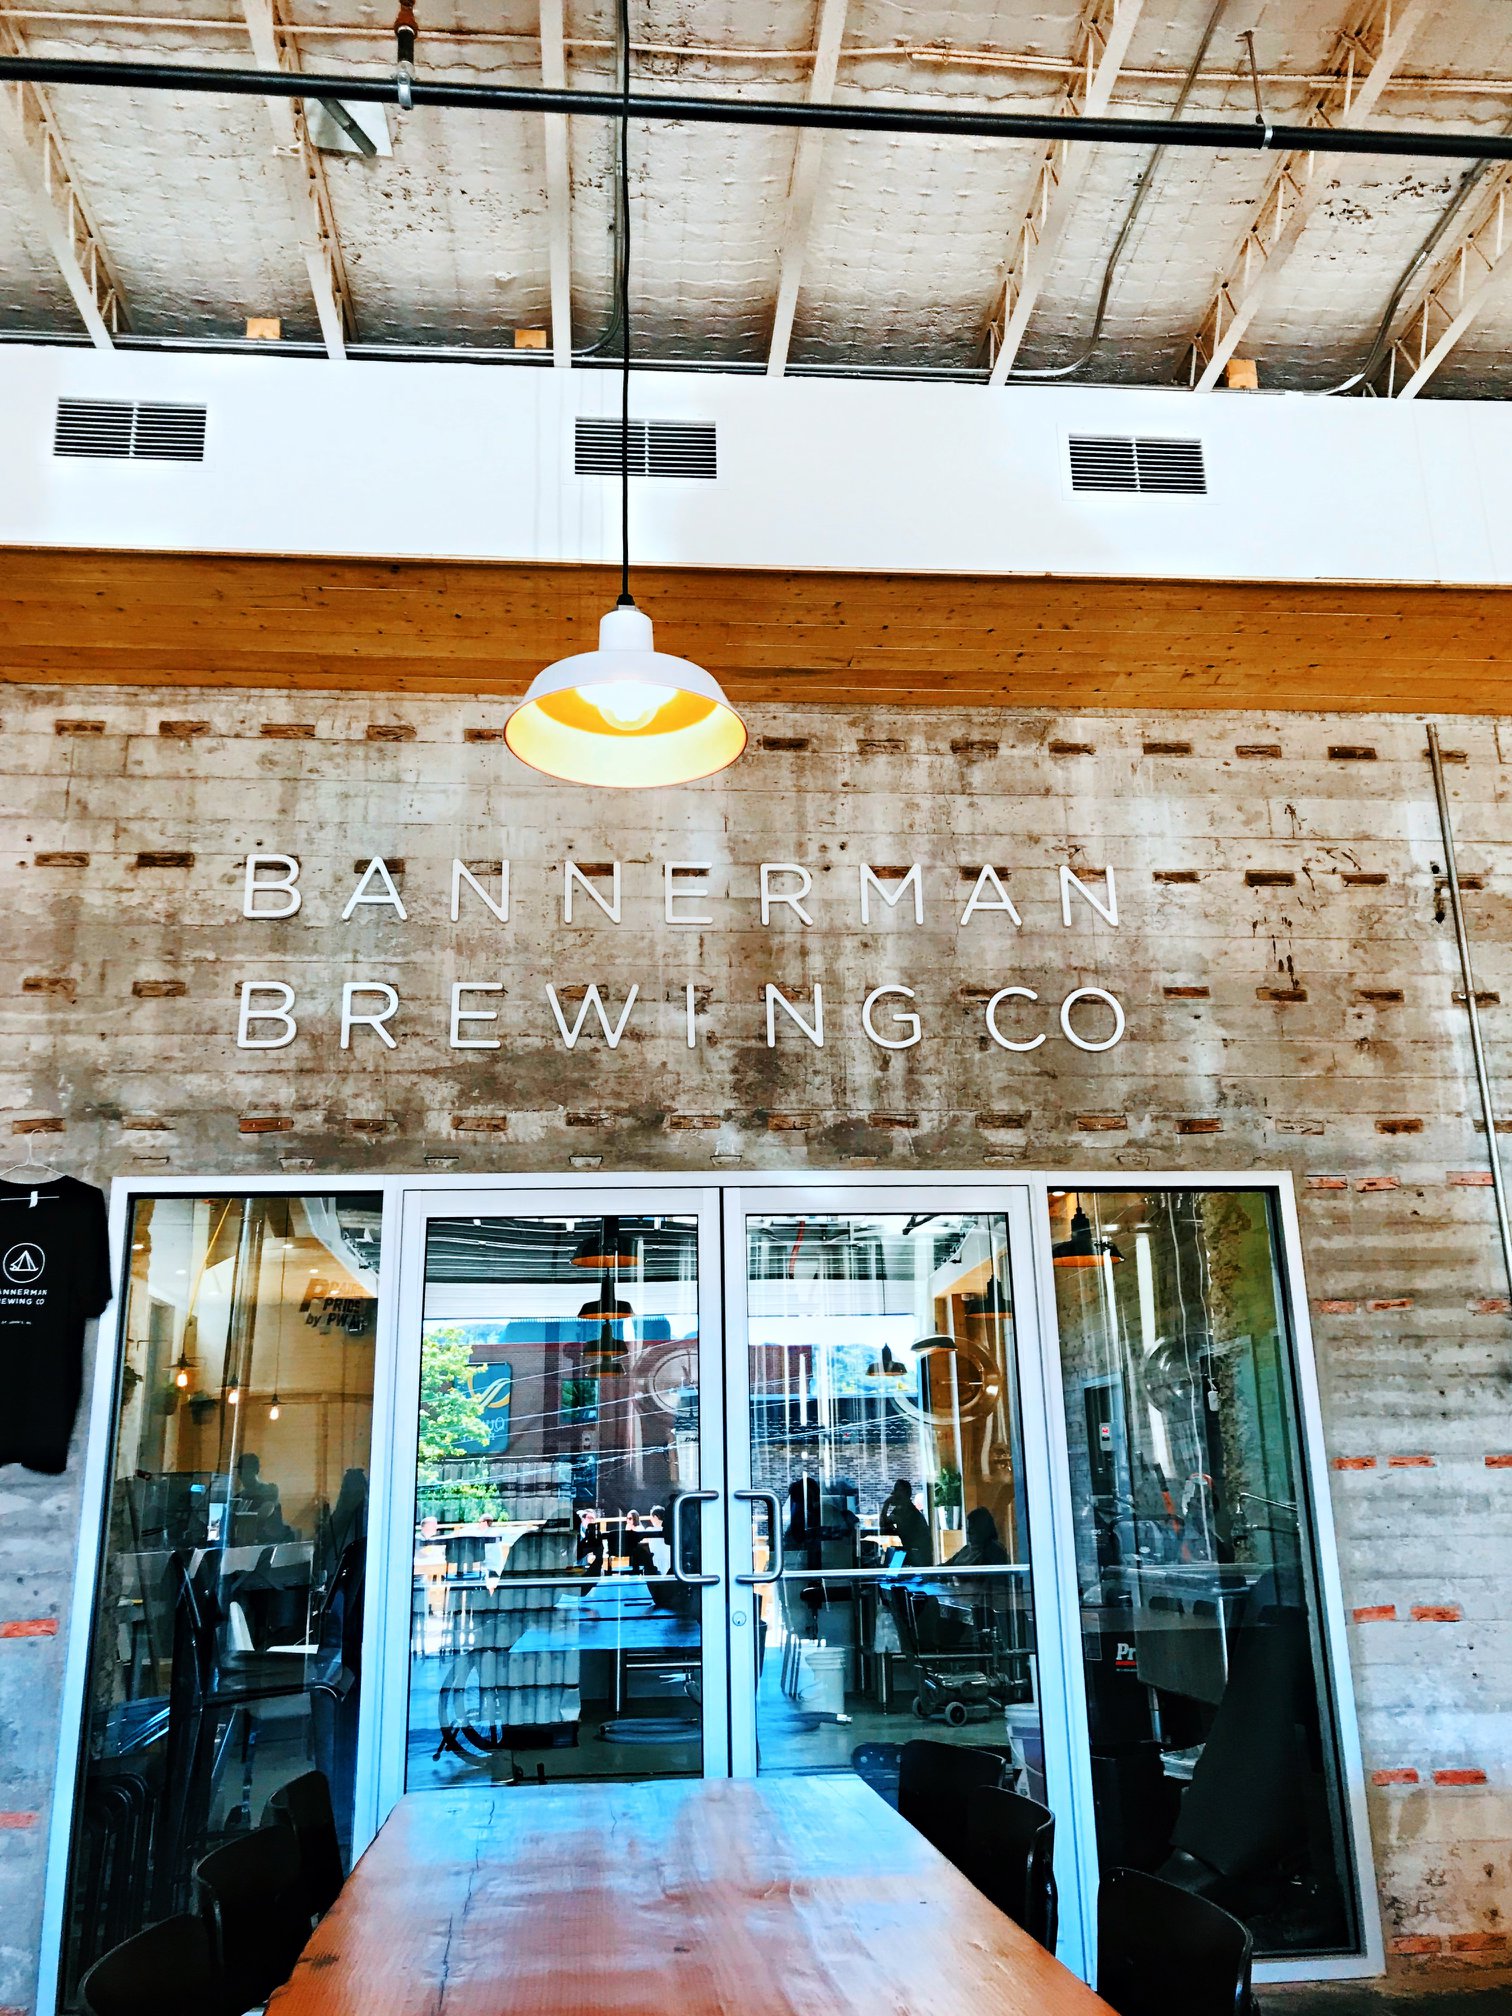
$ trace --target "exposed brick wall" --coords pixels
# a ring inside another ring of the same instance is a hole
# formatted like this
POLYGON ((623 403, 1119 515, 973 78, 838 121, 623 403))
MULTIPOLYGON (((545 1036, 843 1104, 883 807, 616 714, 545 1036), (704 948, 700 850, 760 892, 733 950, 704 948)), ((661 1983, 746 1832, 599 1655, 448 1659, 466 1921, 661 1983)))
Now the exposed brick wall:
MULTIPOLYGON (((1034 715, 873 709, 754 712, 752 750, 726 778, 645 799, 586 795, 530 777, 493 740, 503 709, 475 701, 11 689, 1 700, 0 1131, 38 1128, 64 1165, 86 1175, 390 1170, 898 1168, 1279 1169, 1296 1175, 1388 1941, 1401 1961, 1483 1965, 1503 1954, 1512 1877, 1512 1430, 1512 1344, 1421 725, 1391 718, 1034 715), (1056 1038, 1028 1057, 997 1051, 982 1032, 983 989, 1027 984, 1053 1003, 1076 982, 1112 987, 1130 1017, 1120 1048, 1081 1056, 1056 1038), (276 971, 322 997, 297 1047, 260 1056, 233 1048, 237 982, 276 971), (545 983, 644 996, 623 1046, 561 1049, 541 994, 545 983), (306 909, 286 926, 240 920, 240 864, 253 847, 304 858, 306 909), (334 998, 341 977, 385 978, 399 987, 398 1050, 337 1048, 334 998), (445 1049, 446 990, 455 977, 501 980, 504 1049, 464 1056, 445 1049), (891 979, 913 986, 929 1033, 917 1050, 887 1054, 862 1041, 856 1019, 866 990, 891 979), (755 864, 790 857, 814 870, 815 930, 758 924, 755 864), (716 928, 672 932, 660 920, 662 860, 715 861, 716 928), (514 862, 514 922, 499 928, 472 898, 459 927, 448 921, 449 860, 494 861, 514 862), (1118 870, 1121 929, 1061 928, 1055 870, 1118 870), (571 930, 560 923, 560 861, 624 862, 625 925, 580 900, 571 930), (859 926, 855 864, 925 863, 926 924, 907 901, 859 926), (821 1054, 786 1025, 777 1051, 765 1047, 764 982, 804 997, 823 980, 832 1036, 821 1054), (335 922, 359 860, 387 857, 411 915, 335 922), (1026 928, 987 918, 958 933, 965 865, 1004 870, 1026 928), (685 1048, 682 989, 698 984, 703 1048, 685 1048)), ((0 2005, 30 2002, 62 1639, 78 1509, 78 1463, 60 1480, 0 1473, 0 2005)), ((1512 987, 1512 842, 1504 817, 1512 749, 1490 722, 1444 724, 1484 1018, 1502 1088, 1512 987)))

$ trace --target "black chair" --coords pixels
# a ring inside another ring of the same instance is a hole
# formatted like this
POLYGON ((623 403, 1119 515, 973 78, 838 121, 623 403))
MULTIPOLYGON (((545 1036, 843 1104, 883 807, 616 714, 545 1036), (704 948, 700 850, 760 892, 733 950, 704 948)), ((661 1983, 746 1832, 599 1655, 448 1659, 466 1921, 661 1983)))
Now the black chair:
POLYGON ((328 1781, 320 1771, 310 1771, 286 1783, 272 1794, 264 1811, 263 1826, 283 1825, 292 1831, 298 1847, 300 1899, 312 1921, 321 1918, 336 1900, 346 1876, 328 1781))
POLYGON ((1007 1768, 1002 1756, 990 1750, 917 1738, 903 1745, 899 1764, 898 1812, 948 1858, 957 1861, 963 1849, 968 1804, 977 1792, 1002 1785, 1007 1768))
POLYGON ((205 1916, 211 1928, 216 1960, 231 2008, 240 2013, 261 2006, 290 1975, 310 1935, 310 1919, 304 1908, 299 1847, 292 1828, 281 1825, 258 1828, 207 1854, 194 1868, 205 1916))
POLYGON ((957 1863, 976 1887, 1048 1951, 1055 1952, 1058 1927, 1058 1899, 1053 1867, 1055 1824, 1053 1813, 1038 1802, 1007 1788, 987 1787, 971 1795, 967 1806, 964 1846, 957 1863))
POLYGON ((1251 1991, 1252 1939, 1246 1927, 1210 1900, 1142 1872, 1116 1867, 1103 1873, 1099 1894, 1097 1992, 1121 2016, 1218 2016, 1248 2016, 1253 2007, 1251 1991))
POLYGON ((77 1993, 85 2016, 230 2016, 230 2008, 214 1958, 209 1932, 202 1919, 187 1914, 170 1917, 130 1938, 99 1959, 84 1976, 77 1993))

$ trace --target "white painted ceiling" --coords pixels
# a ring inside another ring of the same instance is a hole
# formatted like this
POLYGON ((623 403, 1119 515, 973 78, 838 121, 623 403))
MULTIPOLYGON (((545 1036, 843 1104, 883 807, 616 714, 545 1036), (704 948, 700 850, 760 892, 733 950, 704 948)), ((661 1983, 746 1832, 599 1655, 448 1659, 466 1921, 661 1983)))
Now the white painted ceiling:
MULTIPOLYGON (((131 339, 237 342, 248 316, 280 316, 286 341, 319 341, 297 221, 260 101, 54 88, 47 94, 75 175, 118 276, 131 339)), ((824 141, 792 338, 792 367, 986 372, 985 338, 1043 151, 1032 144, 831 134, 824 141)), ((549 231, 543 123, 532 115, 423 109, 391 118, 392 157, 322 156, 362 345, 513 353, 514 331, 549 323, 549 231)), ((632 130, 633 307, 641 355, 759 369, 768 355, 797 137, 792 131, 664 123, 632 130)), ((1362 361, 1395 285, 1460 182, 1460 164, 1330 156, 1318 162, 1327 190, 1240 350, 1258 361, 1262 388, 1324 390, 1362 361)), ((1086 9, 1075 0, 848 0, 836 98, 863 102, 1056 110, 1086 9)), ((1275 168, 1267 157, 1166 152, 1113 280, 1106 326, 1082 382, 1171 384, 1275 168)), ((817 0, 630 0, 636 85, 644 90, 796 98, 809 90, 817 0)), ((1512 0, 1442 0, 1428 12, 1386 89, 1373 123, 1495 131, 1512 123, 1512 0)), ((1268 113, 1279 123, 1305 119, 1347 27, 1371 20, 1370 0, 1229 0, 1185 114, 1248 119, 1254 110, 1238 32, 1253 28, 1268 113)), ((253 65, 239 0, 0 0, 0 16, 29 54, 253 65)), ((1100 149, 1093 159, 1016 361, 1041 370, 1078 356, 1090 331, 1100 283, 1147 151, 1100 149)), ((536 0, 419 0, 421 74, 473 81, 541 82, 536 0)), ((610 321, 614 173, 612 129, 575 118, 570 137, 573 340, 591 347, 610 321)), ((82 328, 32 202, 17 176, 0 177, 0 334, 78 338, 82 328)), ((1110 110, 1168 116, 1214 0, 1145 0, 1110 110)), ((286 0, 282 10, 305 70, 383 72, 393 65, 392 0, 286 0)), ((1428 396, 1503 397, 1511 390, 1512 287, 1493 294, 1424 388, 1428 396)), ((566 0, 568 84, 603 88, 613 81, 614 0, 566 0)))

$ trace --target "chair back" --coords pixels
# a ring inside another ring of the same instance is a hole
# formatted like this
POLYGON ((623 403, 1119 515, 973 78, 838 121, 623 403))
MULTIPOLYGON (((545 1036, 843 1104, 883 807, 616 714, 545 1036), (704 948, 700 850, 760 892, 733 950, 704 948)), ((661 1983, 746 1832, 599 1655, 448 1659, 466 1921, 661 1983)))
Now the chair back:
POLYGON ((926 1739, 915 1739, 903 1745, 899 1764, 898 1812, 950 1860, 958 1861, 963 1850, 968 1805, 977 1792, 1002 1784, 1006 1767, 1002 1757, 990 1750, 926 1739))
POLYGON ((1115 1867, 1103 1873, 1099 1895, 1097 1992, 1121 2016, 1167 2016, 1178 2008, 1184 2016, 1247 2016, 1251 2003, 1252 1938, 1243 1924, 1211 1901, 1140 1871, 1115 1867))
POLYGON ((321 1918, 336 1900, 345 1879, 345 1870, 329 1784, 323 1772, 310 1771, 286 1783, 271 1795, 264 1813, 263 1826, 284 1825, 293 1832, 298 1848, 300 1894, 310 1920, 321 1918))
POLYGON ((964 1853, 958 1864, 976 1887, 1047 1950, 1054 1953, 1058 1928, 1058 1898, 1053 1868, 1055 1827, 1054 1814, 1040 1803, 1005 1787, 987 1787, 972 1794, 967 1807, 964 1853))
POLYGON ((167 1918, 120 1944, 97 1960, 84 1976, 77 1993, 85 2016, 229 2016, 229 2007, 215 1963, 209 1931, 201 1918, 185 1914, 167 1918))
POLYGON ((261 1827, 233 1840, 202 1858, 194 1870, 204 1911, 211 1928, 216 1960, 232 2007, 240 2012, 260 2007, 289 1976, 310 1934, 310 1918, 304 1908, 299 1850, 293 1829, 281 1825, 261 1827))

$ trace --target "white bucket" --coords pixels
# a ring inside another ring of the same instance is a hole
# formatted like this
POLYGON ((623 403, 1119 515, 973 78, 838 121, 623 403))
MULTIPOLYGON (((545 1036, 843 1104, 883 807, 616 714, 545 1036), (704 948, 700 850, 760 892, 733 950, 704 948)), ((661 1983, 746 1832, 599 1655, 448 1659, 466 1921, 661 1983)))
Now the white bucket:
POLYGON ((798 1700, 801 1707, 810 1713, 843 1717, 845 1713, 845 1676, 851 1654, 846 1647, 811 1645, 805 1648, 800 1671, 798 1700))

